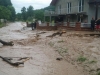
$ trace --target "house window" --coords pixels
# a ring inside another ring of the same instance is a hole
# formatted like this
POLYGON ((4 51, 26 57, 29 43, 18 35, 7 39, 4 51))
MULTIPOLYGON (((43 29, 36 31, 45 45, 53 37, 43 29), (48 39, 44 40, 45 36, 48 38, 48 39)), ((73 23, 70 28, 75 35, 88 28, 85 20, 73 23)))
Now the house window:
POLYGON ((71 13, 71 2, 68 2, 67 5, 67 13, 71 13))
POLYGON ((79 12, 82 12, 84 9, 84 0, 79 0, 79 7, 78 5, 79 9, 79 12))
POLYGON ((59 5, 58 8, 58 14, 61 14, 61 5, 59 5))

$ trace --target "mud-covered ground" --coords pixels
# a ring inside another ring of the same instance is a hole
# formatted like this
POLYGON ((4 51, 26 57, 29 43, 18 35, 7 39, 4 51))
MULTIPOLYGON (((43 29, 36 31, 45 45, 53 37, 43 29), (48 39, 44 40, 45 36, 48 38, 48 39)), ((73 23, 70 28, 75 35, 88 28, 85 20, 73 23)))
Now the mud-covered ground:
POLYGON ((0 29, 0 39, 7 41, 12 41, 14 42, 14 46, 2 46, 4 45, 0 44, 0 56, 9 57, 32 57, 24 63, 24 67, 14 67, 5 62, 0 58, 0 75, 99 75, 100 65, 100 51, 99 53, 100 47, 100 38, 99 36, 95 36, 85 35, 83 34, 93 34, 98 32, 95 32, 71 31, 68 30, 61 36, 58 35, 53 37, 45 37, 51 35, 58 31, 47 31, 33 30, 32 32, 31 28, 27 28, 25 23, 21 22, 17 22, 15 23, 9 23, 8 26, 4 27, 0 29), (60 60, 55 60, 58 58, 63 58, 60 60))

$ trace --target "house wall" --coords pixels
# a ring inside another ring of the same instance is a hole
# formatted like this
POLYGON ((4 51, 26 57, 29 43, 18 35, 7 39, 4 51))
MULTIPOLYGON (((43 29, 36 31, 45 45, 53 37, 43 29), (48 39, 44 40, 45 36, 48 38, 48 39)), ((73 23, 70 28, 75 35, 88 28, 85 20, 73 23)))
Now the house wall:
MULTIPOLYGON (((59 0, 55 6, 56 6, 56 9, 55 10, 57 14, 58 10, 58 6, 61 5, 61 6, 62 13, 60 14, 67 14, 67 2, 71 2, 71 8, 72 6, 71 10, 71 13, 78 13, 78 1, 80 0, 59 0)), ((84 10, 83 12, 87 12, 89 7, 88 5, 88 1, 90 0, 84 0, 84 5, 85 3, 84 10)))
MULTIPOLYGON (((89 17, 88 18, 88 22, 90 22, 92 17, 96 18, 95 17, 95 15, 96 7, 92 5, 89 5, 88 15, 89 17)), ((100 8, 99 6, 98 13, 98 18, 100 18, 100 8)))
POLYGON ((88 0, 84 0, 84 12, 88 12, 89 6, 88 2, 90 1, 88 0))
MULTIPOLYGON (((58 13, 58 6, 61 5, 61 14, 65 15, 68 14, 67 11, 67 2, 71 2, 71 8, 72 6, 71 10, 71 14, 75 13, 73 14, 77 13, 75 14, 79 13, 78 10, 78 1, 80 0, 60 0, 56 3, 55 7, 56 5, 56 9, 55 10, 58 15, 61 15, 59 14, 58 13)), ((95 6, 91 5, 88 4, 89 0, 84 0, 84 11, 82 12, 86 12, 86 16, 84 16, 83 21, 84 22, 88 22, 89 23, 90 22, 92 17, 95 17, 95 8, 96 10, 95 6)), ((98 18, 100 18, 100 13, 99 15, 100 11, 100 7, 99 6, 98 14, 98 18)), ((77 19, 76 21, 77 17, 78 19, 77 14, 75 20, 73 19, 71 19, 71 21, 75 21, 76 23, 77 19)))
POLYGON ((67 5, 66 4, 66 0, 59 0, 56 5, 56 6, 55 10, 57 14, 59 13, 58 10, 58 6, 61 5, 61 9, 64 8, 62 11, 62 14, 66 14, 67 10, 66 12, 67 8, 66 10, 67 5))
POLYGON ((88 22, 90 22, 92 17, 96 18, 95 17, 95 7, 93 5, 89 5, 88 16, 88 22))

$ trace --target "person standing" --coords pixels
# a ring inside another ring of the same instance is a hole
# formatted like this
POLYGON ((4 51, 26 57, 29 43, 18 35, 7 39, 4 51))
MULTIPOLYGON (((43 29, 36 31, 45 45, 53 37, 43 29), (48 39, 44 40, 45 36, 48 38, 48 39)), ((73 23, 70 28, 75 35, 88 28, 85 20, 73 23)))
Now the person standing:
POLYGON ((34 30, 34 22, 32 22, 31 25, 32 30, 34 30))
POLYGON ((34 25, 34 29, 36 29, 37 21, 38 20, 35 20, 34 25))
POLYGON ((94 31, 95 26, 95 22, 94 18, 92 18, 91 23, 91 30, 94 31))

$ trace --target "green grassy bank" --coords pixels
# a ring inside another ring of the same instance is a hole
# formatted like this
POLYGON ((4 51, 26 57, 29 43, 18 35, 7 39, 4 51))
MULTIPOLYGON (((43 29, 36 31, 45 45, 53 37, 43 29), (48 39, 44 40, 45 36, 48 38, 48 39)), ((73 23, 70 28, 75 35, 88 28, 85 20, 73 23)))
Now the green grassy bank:
POLYGON ((4 27, 5 25, 5 24, 0 22, 0 28, 4 27))

